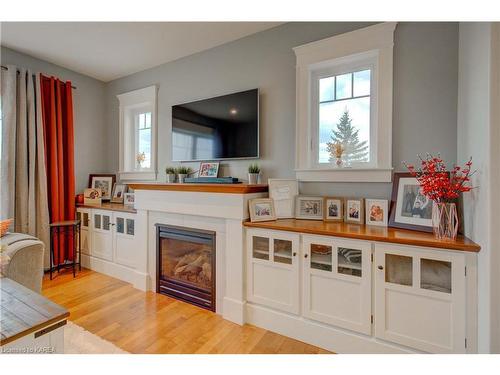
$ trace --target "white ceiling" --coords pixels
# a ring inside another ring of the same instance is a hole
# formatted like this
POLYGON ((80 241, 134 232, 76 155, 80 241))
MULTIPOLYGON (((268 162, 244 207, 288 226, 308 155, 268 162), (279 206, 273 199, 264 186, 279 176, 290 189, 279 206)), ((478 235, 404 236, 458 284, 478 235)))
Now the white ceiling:
POLYGON ((115 22, 87 22, 83 23, 65 22, 36 22, 32 23, 22 22, 2 22, 0 38, 1 45, 106 82, 205 50, 281 24, 276 22, 115 22))

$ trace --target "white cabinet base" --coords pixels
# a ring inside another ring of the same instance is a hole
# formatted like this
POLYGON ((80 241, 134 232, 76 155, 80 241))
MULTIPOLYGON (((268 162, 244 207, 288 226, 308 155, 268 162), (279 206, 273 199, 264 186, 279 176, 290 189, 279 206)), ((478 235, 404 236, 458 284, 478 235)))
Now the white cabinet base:
POLYGON ((246 322, 279 334, 317 346, 336 353, 349 354, 397 354, 420 353, 420 352, 401 346, 392 344, 367 336, 306 319, 302 317, 281 312, 255 304, 246 303, 246 322))
POLYGON ((150 290, 150 282, 148 274, 111 262, 98 258, 82 254, 82 267, 88 268, 97 272, 102 273, 121 280, 132 284, 136 288, 145 291, 150 290))
MULTIPOLYGON (((0 347, 0 354, 64 354, 64 334, 65 324, 35 338, 37 332, 33 332, 14 341, 8 343, 0 347)), ((56 326, 62 322, 57 322, 46 328, 45 329, 56 326)))

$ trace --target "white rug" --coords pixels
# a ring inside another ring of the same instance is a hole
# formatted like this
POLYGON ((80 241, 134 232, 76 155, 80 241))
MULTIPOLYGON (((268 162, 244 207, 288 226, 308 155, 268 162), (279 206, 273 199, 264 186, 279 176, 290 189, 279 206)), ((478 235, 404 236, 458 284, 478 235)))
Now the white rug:
POLYGON ((130 354, 111 343, 69 321, 67 321, 64 332, 64 348, 65 354, 130 354))

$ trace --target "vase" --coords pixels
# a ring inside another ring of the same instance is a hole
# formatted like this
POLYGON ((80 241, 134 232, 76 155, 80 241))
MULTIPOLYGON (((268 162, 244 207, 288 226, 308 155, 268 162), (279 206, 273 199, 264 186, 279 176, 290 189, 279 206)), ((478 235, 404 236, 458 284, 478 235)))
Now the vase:
POLYGON ((457 236, 458 230, 458 218, 457 211, 455 203, 440 203, 434 202, 432 209, 432 221, 434 234, 437 239, 442 239, 455 240, 457 236))
POLYGON ((260 173, 248 173, 248 178, 249 184, 258 184, 259 180, 260 173))
POLYGON ((339 168, 341 168, 343 164, 342 158, 336 158, 336 166, 339 168))
POLYGON ((179 183, 184 183, 185 178, 189 175, 186 174, 177 174, 177 179, 179 183))
POLYGON ((166 174, 166 183, 175 183, 176 178, 176 174, 166 174))

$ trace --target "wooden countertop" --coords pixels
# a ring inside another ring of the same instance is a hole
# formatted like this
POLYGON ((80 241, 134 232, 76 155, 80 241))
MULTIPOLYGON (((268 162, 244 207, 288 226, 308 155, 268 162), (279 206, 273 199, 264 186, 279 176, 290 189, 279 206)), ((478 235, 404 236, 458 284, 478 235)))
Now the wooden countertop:
POLYGON ((343 223, 308 220, 286 219, 278 219, 280 220, 265 222, 244 222, 244 226, 249 227, 296 232, 311 234, 333 236, 373 241, 437 248, 470 252, 480 252, 480 246, 464 236, 459 235, 455 241, 437 240, 432 233, 428 233, 392 228, 343 223))
POLYGON ((0 278, 1 323, 0 326, 0 345, 4 345, 31 333, 39 331, 53 324, 66 319, 69 315, 68 310, 52 302, 41 295, 36 293, 16 282, 8 278, 0 278))
POLYGON ((243 183, 233 184, 223 184, 189 183, 135 183, 127 185, 134 190, 151 190, 170 191, 193 192, 223 193, 228 194, 245 194, 267 192, 268 190, 268 185, 264 184, 247 184, 243 183))
POLYGON ((121 203, 102 202, 101 205, 93 205, 77 204, 77 208, 90 208, 107 210, 124 212, 131 213, 136 213, 137 211, 133 206, 125 205, 121 203))

